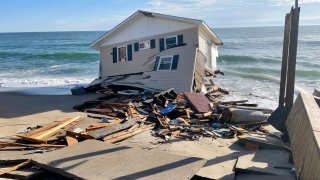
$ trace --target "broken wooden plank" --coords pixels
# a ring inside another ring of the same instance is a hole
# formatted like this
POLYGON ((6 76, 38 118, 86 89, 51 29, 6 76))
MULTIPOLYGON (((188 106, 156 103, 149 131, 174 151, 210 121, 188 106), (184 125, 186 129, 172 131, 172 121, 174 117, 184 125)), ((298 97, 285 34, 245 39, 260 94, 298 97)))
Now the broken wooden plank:
POLYGON ((31 161, 31 159, 28 160, 19 164, 6 169, 0 171, 0 175, 2 175, 9 172, 14 171, 24 166, 28 165, 31 161))
POLYGON ((0 175, 1 178, 18 179, 40 179, 41 176, 46 175, 47 175, 47 171, 45 171, 41 169, 37 169, 28 167, 29 168, 23 167, 22 168, 17 170, 6 173, 2 175, 0 175))
POLYGON ((247 100, 239 100, 237 101, 227 101, 221 102, 219 103, 225 105, 232 104, 245 103, 249 101, 247 100))
POLYGON ((59 130, 64 127, 77 120, 80 119, 80 116, 78 116, 74 118, 70 118, 64 121, 60 122, 59 123, 59 124, 46 130, 39 132, 30 136, 23 134, 17 134, 16 136, 24 140, 29 141, 40 143, 46 143, 49 138, 53 135, 59 130))
POLYGON ((31 138, 40 139, 44 139, 48 138, 52 135, 56 133, 56 131, 57 131, 62 128, 79 119, 80 119, 80 116, 76 116, 78 117, 68 119, 60 124, 52 128, 40 133, 36 134, 32 136, 31 137, 31 138))
POLYGON ((149 126, 144 126, 139 128, 136 130, 132 132, 126 132, 128 133, 121 136, 115 137, 111 139, 107 140, 104 140, 104 142, 109 143, 116 143, 124 140, 136 135, 146 131, 149 130, 153 129, 154 127, 154 125, 147 125, 149 126))
POLYGON ((164 179, 191 179, 194 175, 206 162, 206 160, 199 158, 176 155, 153 151, 146 151, 139 148, 135 148, 119 145, 115 145, 94 140, 86 140, 75 145, 54 151, 46 153, 45 156, 37 156, 32 161, 42 168, 65 176, 74 179, 164 179))
POLYGON ((41 127, 36 129, 23 134, 20 134, 27 137, 29 137, 38 133, 40 133, 47 130, 52 128, 58 125, 60 122, 55 122, 51 123, 44 125, 41 127))
POLYGON ((211 111, 210 101, 209 101, 205 95, 201 93, 185 92, 183 94, 190 103, 193 108, 199 113, 206 113, 210 111, 211 111))
POLYGON ((275 137, 263 135, 251 134, 250 135, 246 135, 238 136, 238 142, 240 145, 244 145, 247 143, 257 144, 262 149, 275 149, 284 150, 288 149, 284 147, 284 143, 279 139, 275 137))
POLYGON ((26 144, 18 143, 4 142, 0 142, 0 146, 9 147, 28 147, 43 148, 59 148, 66 147, 65 145, 61 145, 49 144, 26 144))
POLYGON ((132 119, 127 121, 122 124, 115 124, 111 126, 104 127, 96 130, 90 131, 88 134, 94 138, 97 139, 102 138, 106 136, 122 130, 130 128, 132 126, 138 122, 136 119, 132 119))
POLYGON ((93 137, 85 133, 79 133, 71 131, 67 131, 66 133, 67 135, 71 135, 77 137, 79 137, 85 139, 93 139, 93 137))
POLYGON ((68 146, 73 145, 78 143, 78 141, 76 137, 72 135, 66 135, 66 141, 68 145, 68 146))
POLYGON ((90 131, 105 127, 115 125, 113 124, 117 124, 123 121, 122 119, 116 119, 115 121, 108 123, 101 123, 91 124, 90 127, 86 128, 86 131, 90 131))

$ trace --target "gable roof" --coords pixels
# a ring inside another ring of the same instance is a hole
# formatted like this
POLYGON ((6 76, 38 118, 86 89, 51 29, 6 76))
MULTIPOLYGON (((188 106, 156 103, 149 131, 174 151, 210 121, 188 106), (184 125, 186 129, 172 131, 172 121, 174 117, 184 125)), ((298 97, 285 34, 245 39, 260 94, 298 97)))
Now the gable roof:
POLYGON ((96 48, 100 42, 116 33, 121 27, 132 22, 139 17, 144 16, 148 17, 165 19, 182 22, 191 24, 196 25, 203 29, 211 38, 214 43, 218 45, 222 45, 223 43, 218 37, 209 27, 204 21, 195 19, 181 17, 156 13, 139 10, 133 14, 116 26, 112 29, 90 44, 91 47, 96 48))

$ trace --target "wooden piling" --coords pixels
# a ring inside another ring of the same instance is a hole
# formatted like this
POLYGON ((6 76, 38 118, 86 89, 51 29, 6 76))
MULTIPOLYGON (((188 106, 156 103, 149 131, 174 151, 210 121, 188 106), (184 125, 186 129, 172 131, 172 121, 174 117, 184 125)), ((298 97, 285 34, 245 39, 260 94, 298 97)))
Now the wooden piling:
POLYGON ((286 14, 285 19, 284 37, 283 42, 283 48, 282 61, 281 74, 280 83, 279 102, 279 106, 284 106, 285 100, 285 95, 287 79, 287 75, 288 57, 290 35, 290 28, 291 22, 290 24, 291 19, 290 14, 286 14))
POLYGON ((299 15, 300 9, 299 7, 297 8, 292 8, 290 13, 291 15, 291 25, 290 38, 288 62, 287 81, 287 86, 285 94, 286 95, 285 100, 286 117, 287 117, 293 105, 294 94, 295 78, 296 63, 297 47, 298 39, 299 19, 299 15))

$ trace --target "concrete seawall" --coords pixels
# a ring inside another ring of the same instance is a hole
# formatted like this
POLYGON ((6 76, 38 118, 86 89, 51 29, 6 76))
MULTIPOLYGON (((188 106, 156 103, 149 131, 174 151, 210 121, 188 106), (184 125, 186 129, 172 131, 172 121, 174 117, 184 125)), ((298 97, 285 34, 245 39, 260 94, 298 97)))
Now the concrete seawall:
POLYGON ((300 92, 289 115, 287 119, 286 124, 288 130, 293 156, 294 162, 297 173, 297 179, 308 180, 313 180, 319 179, 320 175, 320 115, 320 109, 313 95, 302 92, 300 92))

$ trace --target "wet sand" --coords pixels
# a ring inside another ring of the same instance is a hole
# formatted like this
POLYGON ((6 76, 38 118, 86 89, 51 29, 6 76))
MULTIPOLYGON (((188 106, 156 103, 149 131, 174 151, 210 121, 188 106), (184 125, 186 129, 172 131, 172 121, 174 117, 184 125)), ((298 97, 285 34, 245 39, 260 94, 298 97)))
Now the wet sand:
POLYGON ((78 96, 66 95, 28 95, 22 94, 15 92, 0 92, 0 139, 6 139, 6 137, 15 135, 17 133, 25 130, 26 128, 48 123, 58 120, 62 120, 66 118, 77 116, 77 115, 86 116, 86 114, 79 112, 75 111, 73 108, 74 105, 79 104, 87 100, 93 100, 97 98, 102 95, 96 94, 82 95, 78 96))

